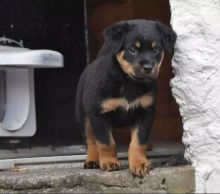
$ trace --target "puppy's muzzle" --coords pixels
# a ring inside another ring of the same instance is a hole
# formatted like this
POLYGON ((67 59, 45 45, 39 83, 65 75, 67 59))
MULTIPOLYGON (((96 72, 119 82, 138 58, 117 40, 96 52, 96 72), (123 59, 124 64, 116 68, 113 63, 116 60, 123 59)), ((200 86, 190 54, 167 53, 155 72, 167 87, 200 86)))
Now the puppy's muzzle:
POLYGON ((152 63, 147 59, 143 59, 145 60, 141 60, 139 63, 141 67, 143 73, 144 72, 146 74, 150 74, 152 72, 153 68, 153 63, 152 63))
POLYGON ((144 64, 142 67, 144 72, 148 74, 150 74, 151 73, 153 69, 153 65, 149 64, 144 64))

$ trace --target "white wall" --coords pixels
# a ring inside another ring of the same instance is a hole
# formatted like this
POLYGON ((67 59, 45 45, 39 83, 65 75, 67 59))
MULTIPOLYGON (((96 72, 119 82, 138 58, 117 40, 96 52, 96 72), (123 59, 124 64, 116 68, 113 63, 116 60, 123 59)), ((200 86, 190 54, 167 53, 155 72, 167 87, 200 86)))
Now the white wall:
POLYGON ((220 0, 170 0, 171 12, 171 23, 178 36, 175 48, 175 52, 172 64, 174 70, 175 76, 171 81, 172 91, 175 98, 180 107, 180 111, 183 121, 184 134, 183 135, 183 142, 185 145, 185 158, 191 161, 196 170, 196 192, 220 192, 220 0))

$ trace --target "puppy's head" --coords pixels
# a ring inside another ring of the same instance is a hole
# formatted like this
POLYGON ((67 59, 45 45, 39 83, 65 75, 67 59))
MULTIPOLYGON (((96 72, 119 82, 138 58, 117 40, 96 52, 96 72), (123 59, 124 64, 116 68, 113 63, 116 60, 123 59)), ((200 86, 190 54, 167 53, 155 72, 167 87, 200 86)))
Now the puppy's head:
POLYGON ((175 32, 169 27, 159 22, 150 21, 142 20, 131 20, 117 23, 116 24, 105 29, 104 34, 105 41, 107 45, 111 48, 117 60, 120 65, 122 70, 132 79, 136 81, 145 82, 156 79, 159 73, 159 69, 163 59, 164 55, 164 50, 172 51, 176 38, 175 32))

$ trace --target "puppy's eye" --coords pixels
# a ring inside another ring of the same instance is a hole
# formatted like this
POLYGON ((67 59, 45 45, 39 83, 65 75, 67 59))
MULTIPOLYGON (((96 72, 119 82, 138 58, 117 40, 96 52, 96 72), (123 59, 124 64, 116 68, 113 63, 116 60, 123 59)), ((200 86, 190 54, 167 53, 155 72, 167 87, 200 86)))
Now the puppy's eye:
POLYGON ((154 49, 153 47, 153 51, 154 55, 158 55, 160 53, 160 49, 155 47, 154 49))
POLYGON ((129 53, 133 55, 135 55, 139 52, 138 51, 135 47, 130 47, 128 50, 129 53))

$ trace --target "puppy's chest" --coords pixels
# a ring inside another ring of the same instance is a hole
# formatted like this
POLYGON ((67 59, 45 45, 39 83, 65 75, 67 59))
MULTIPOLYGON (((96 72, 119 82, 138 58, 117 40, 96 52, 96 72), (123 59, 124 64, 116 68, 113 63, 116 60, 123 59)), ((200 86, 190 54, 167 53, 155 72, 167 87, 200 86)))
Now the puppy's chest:
POLYGON ((119 109, 119 110, 123 110, 125 112, 129 112, 131 111, 139 108, 146 109, 150 106, 153 105, 154 100, 153 95, 153 93, 145 88, 137 88, 127 87, 126 85, 122 85, 118 87, 116 92, 115 93, 114 97, 108 97, 101 102, 101 112, 102 114, 115 111, 119 109))

